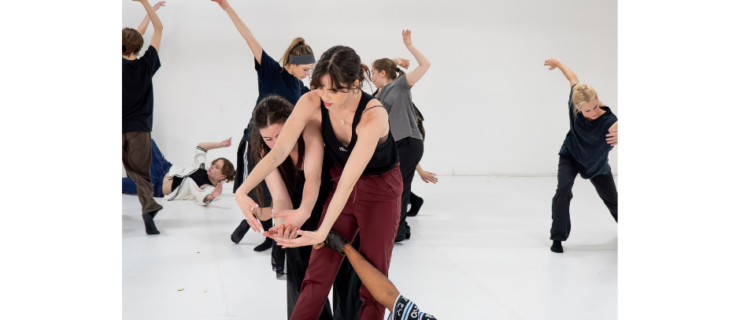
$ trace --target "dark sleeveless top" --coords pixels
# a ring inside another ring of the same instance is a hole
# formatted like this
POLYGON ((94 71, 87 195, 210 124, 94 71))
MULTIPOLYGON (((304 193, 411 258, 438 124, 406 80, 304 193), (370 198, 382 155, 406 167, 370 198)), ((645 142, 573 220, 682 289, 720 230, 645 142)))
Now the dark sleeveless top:
MULTIPOLYGON (((344 168, 357 141, 356 127, 359 123, 367 105, 374 97, 368 94, 363 91, 360 101, 352 122, 352 132, 351 139, 348 146, 343 146, 336 136, 332 127, 328 109, 324 105, 323 101, 321 102, 322 124, 321 122, 322 135, 325 143, 326 151, 340 168, 344 168)), ((388 137, 386 141, 377 145, 375 150, 369 162, 363 172, 362 176, 383 174, 393 169, 399 161, 396 144, 391 132, 389 129, 388 137)))

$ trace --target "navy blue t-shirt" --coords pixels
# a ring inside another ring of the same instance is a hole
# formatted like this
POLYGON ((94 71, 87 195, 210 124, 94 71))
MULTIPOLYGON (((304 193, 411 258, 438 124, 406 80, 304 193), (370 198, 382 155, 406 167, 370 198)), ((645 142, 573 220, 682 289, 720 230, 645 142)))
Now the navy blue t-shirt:
POLYGON ((298 79, 280 66, 280 64, 267 54, 263 48, 261 59, 261 63, 257 62, 256 57, 254 60, 255 66, 258 76, 258 83, 259 95, 255 107, 264 98, 269 95, 274 94, 281 96, 295 106, 297 102, 302 95, 310 90, 304 85, 302 81, 298 79))
POLYGON ((148 132, 152 132, 153 98, 153 92, 152 77, 161 66, 157 50, 150 45, 142 57, 134 60, 128 60, 122 57, 122 117, 123 123, 122 125, 123 133, 141 131, 148 132))
POLYGON ((560 151, 558 155, 568 156, 584 167, 579 170, 582 178, 589 179, 597 175, 606 174, 610 173, 611 169, 608 163, 608 154, 613 148, 606 141, 609 128, 618 120, 608 106, 600 107, 606 112, 593 121, 587 120, 582 113, 573 114, 573 102, 572 97, 575 84, 571 89, 568 106, 568 110, 570 121, 570 127, 560 151))

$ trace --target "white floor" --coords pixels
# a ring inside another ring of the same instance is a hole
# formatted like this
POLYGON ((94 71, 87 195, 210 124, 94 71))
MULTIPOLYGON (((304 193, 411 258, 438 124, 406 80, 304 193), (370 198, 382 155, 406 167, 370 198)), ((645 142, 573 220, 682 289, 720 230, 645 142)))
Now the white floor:
MULTIPOLYGON (((395 246, 389 276, 400 292, 414 301, 425 311, 441 319, 588 319, 617 319, 617 226, 589 182, 578 177, 571 206, 572 228, 570 239, 564 243, 565 254, 550 253, 549 231, 551 220, 551 201, 556 185, 555 177, 459 177, 440 177, 438 185, 426 184, 416 178, 413 190, 426 200, 419 215, 408 219, 412 229, 412 238, 395 246)), ((147 237, 140 215, 140 206, 136 196, 123 195, 123 319, 286 319, 285 282, 276 280, 271 269, 269 252, 256 253, 251 249, 263 239, 250 231, 239 245, 233 244, 228 237, 242 218, 231 193, 206 208, 187 201, 161 202, 165 207, 155 219, 161 234, 147 237)))

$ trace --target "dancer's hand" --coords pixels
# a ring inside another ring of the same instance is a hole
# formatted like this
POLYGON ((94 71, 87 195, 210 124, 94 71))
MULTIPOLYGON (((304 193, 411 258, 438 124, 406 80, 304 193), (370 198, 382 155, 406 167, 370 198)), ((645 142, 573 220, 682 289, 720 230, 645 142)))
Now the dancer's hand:
POLYGON ((291 238, 292 239, 296 239, 297 233, 300 229, 299 227, 283 224, 270 228, 264 235, 273 239, 277 241, 279 239, 288 239, 289 242, 291 238))
POLYGON ((614 146, 618 144, 618 122, 615 122, 609 129, 609 134, 607 134, 607 142, 610 146, 614 146))
POLYGON ((222 192, 222 184, 223 183, 219 182, 216 187, 214 191, 211 194, 214 199, 218 197, 222 192))
POLYGON ((286 210, 279 212, 273 213, 272 216, 273 219, 281 218, 285 219, 283 223, 284 225, 288 225, 300 227, 307 221, 310 216, 311 211, 303 210, 299 209, 293 210, 286 210))
POLYGON ((410 61, 409 60, 404 58, 399 57, 392 60, 399 66, 407 70, 410 65, 410 61))
POLYGON ((217 3, 218 3, 223 10, 227 10, 230 6, 227 0, 210 0, 217 3))
POLYGON ((221 146, 224 147, 229 147, 231 144, 231 136, 230 138, 221 142, 221 146))
POLYGON ((438 181, 437 177, 436 179, 436 174, 427 171, 423 171, 419 173, 419 175, 424 182, 427 183, 431 182, 435 185, 438 181))
POLYGON ((322 243, 326 240, 326 235, 318 232, 319 231, 314 232, 310 231, 298 230, 296 234, 302 236, 296 239, 282 238, 278 237, 277 244, 285 248, 289 248, 305 246, 314 246, 322 243))
POLYGON ((157 3, 153 6, 153 8, 155 11, 159 9, 160 7, 165 6, 165 1, 161 1, 157 3))
POLYGON ((551 58, 546 60, 544 65, 546 66, 550 66, 551 67, 547 70, 552 70, 560 66, 560 61, 556 58, 551 58))
POLYGON ((402 31, 403 41, 404 43, 407 47, 412 45, 411 32, 410 30, 404 30, 402 31))
POLYGON ((259 220, 259 216, 255 215, 255 212, 261 212, 259 209, 259 205, 251 199, 251 197, 244 195, 240 193, 235 193, 235 199, 237 203, 242 211, 245 218, 254 231, 260 233, 261 224, 259 220))

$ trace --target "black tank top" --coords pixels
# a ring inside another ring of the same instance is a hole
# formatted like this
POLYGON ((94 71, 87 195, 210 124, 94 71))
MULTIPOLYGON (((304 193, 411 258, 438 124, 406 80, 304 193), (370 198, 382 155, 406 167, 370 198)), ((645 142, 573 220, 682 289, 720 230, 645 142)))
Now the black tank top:
MULTIPOLYGON (((336 136, 332 127, 328 109, 324 105, 323 101, 321 102, 322 124, 322 135, 327 149, 333 160, 343 170, 357 141, 356 127, 359 123, 367 105, 374 97, 368 94, 363 91, 358 107, 353 118, 351 139, 347 147, 343 146, 336 136)), ((384 143, 378 144, 370 160, 362 174, 362 176, 383 174, 393 169, 399 160, 397 148, 392 134, 389 129, 388 137, 384 143)))

